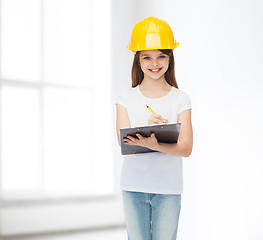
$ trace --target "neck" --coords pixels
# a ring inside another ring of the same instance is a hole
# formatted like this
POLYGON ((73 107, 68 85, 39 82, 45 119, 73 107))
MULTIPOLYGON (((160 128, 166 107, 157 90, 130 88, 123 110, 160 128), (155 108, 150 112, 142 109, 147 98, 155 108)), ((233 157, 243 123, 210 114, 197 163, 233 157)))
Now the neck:
POLYGON ((146 89, 152 91, 163 89, 167 89, 171 87, 166 81, 164 77, 159 79, 144 78, 141 84, 140 83, 140 88, 142 89, 146 89))

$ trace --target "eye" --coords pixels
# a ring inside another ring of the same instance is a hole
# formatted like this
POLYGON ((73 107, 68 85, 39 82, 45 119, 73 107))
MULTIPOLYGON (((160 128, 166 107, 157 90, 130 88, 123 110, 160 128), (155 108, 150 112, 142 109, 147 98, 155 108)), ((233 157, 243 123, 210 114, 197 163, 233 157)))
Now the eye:
POLYGON ((145 57, 142 59, 148 60, 151 58, 149 57, 145 57))
POLYGON ((160 55, 159 58, 165 58, 167 56, 164 55, 160 55))

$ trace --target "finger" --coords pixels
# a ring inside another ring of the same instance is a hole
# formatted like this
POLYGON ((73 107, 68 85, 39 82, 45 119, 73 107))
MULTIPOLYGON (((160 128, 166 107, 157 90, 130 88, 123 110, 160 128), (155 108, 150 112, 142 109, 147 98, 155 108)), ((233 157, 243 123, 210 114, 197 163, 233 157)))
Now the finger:
POLYGON ((159 115, 155 115, 154 118, 157 119, 161 119, 163 118, 159 115))
POLYGON ((161 123, 167 123, 169 121, 167 119, 161 118, 160 119, 161 123))
POLYGON ((161 117, 156 118, 159 120, 163 122, 163 121, 167 119, 164 119, 164 118, 160 116, 161 117))
POLYGON ((142 139, 144 137, 138 133, 136 133, 136 136, 140 139, 142 139))
POLYGON ((127 136, 128 139, 129 137, 129 140, 133 142, 137 140, 138 140, 138 139, 131 136, 127 136))
POLYGON ((155 122, 156 124, 163 123, 163 120, 159 119, 156 121, 155 122))
POLYGON ((131 140, 135 139, 131 136, 126 136, 127 139, 131 140))
POLYGON ((133 143, 133 141, 127 138, 125 140, 124 138, 124 143, 130 145, 134 144, 133 143))

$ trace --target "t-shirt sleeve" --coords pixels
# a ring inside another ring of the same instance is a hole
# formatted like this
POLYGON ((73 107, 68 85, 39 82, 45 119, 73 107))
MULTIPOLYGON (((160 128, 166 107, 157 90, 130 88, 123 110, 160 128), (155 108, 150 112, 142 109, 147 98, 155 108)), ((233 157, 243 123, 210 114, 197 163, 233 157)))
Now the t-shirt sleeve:
POLYGON ((191 101, 189 95, 185 92, 181 90, 180 98, 179 103, 179 114, 186 110, 191 109, 191 101))
POLYGON ((117 95, 115 98, 115 104, 119 104, 125 107, 126 107, 125 100, 125 90, 121 90, 117 95))

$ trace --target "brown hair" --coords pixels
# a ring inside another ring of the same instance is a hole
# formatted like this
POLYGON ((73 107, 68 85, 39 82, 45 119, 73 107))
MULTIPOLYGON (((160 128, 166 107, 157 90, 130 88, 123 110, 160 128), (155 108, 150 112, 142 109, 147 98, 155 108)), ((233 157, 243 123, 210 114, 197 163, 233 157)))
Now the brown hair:
MULTIPOLYGON (((174 69, 174 59, 173 50, 171 49, 160 49, 159 52, 160 50, 163 54, 167 54, 169 57, 169 66, 165 74, 165 78, 168 84, 177 88, 178 88, 178 85, 176 81, 174 69)), ((141 69, 139 58, 140 56, 140 51, 139 52, 138 50, 134 56, 131 75, 132 79, 132 87, 135 87, 141 83, 144 77, 144 74, 142 70, 141 69)))

